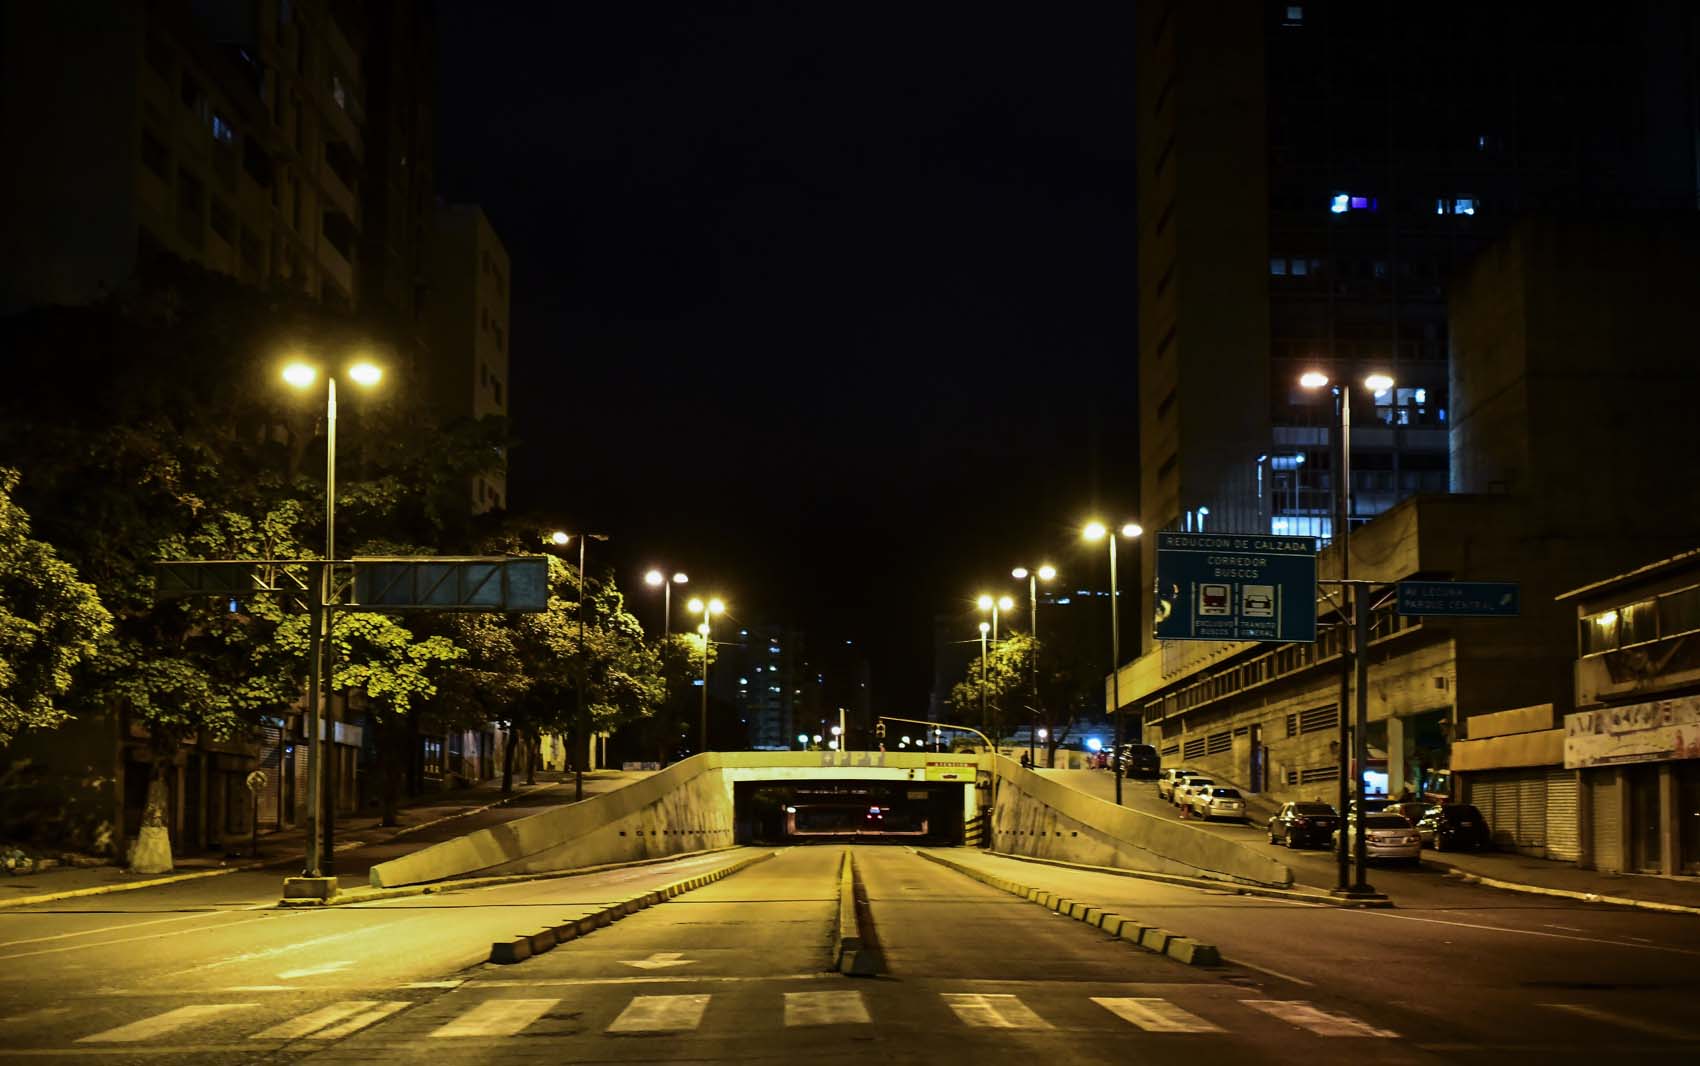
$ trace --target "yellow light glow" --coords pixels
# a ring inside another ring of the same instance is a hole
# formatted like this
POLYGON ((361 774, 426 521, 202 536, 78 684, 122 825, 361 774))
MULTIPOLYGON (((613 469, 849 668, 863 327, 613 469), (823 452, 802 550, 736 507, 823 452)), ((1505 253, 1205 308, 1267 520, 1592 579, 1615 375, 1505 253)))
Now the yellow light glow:
POLYGON ((571 540, 571 535, 563 531, 558 530, 551 533, 548 539, 554 544, 560 546, 566 545, 571 540))
POLYGON ((652 569, 645 574, 644 579, 646 583, 652 586, 658 586, 663 583, 664 577, 660 571, 652 569))
POLYGON ((683 584, 688 583, 689 579, 685 573, 681 572, 675 572, 672 578, 673 583, 678 584, 683 584))
POLYGON ((979 623, 979 630, 983 635, 989 632, 990 628, 990 624, 983 621, 979 623))
POLYGON ((1107 529, 1103 523, 1095 521, 1087 524, 1083 530, 1083 537, 1090 541, 1096 541, 1102 539, 1107 534, 1107 529))
POLYGON ((1013 578, 1020 579, 1026 579, 1029 575, 1029 571, 1024 567, 1016 567, 1011 572, 1013 578))
POLYGON ((362 361, 353 365, 348 370, 348 377, 359 385, 369 387, 375 385, 382 379, 383 370, 374 364, 362 361))
POLYGON ((711 613, 716 614, 724 613, 725 605, 721 599, 711 599, 708 606, 711 613))
POLYGON ((1329 379, 1327 375, 1315 370, 1304 373, 1298 381, 1304 388, 1320 388, 1329 385, 1329 379))
POLYGON ((317 378, 317 372, 315 368, 307 364, 299 362, 292 362, 283 368, 282 377, 287 383, 296 388, 306 388, 311 386, 317 378))
POLYGON ((1390 389, 1394 383, 1394 378, 1384 373, 1374 373, 1367 376, 1364 380, 1365 386, 1375 392, 1379 393, 1390 389))
POLYGON ((1057 573, 1055 567, 1047 564, 1040 567, 1037 573, 1040 580, 1049 581, 1055 578, 1057 573))
POLYGON ((976 601, 978 607, 982 610, 990 610, 994 604, 994 599, 990 595, 982 594, 976 601))
POLYGON ((692 613, 701 613, 704 609, 704 602, 699 598, 693 597, 688 604, 688 610, 692 613))
POLYGON ((706 638, 709 633, 709 626, 707 622, 698 624, 697 629, 698 633, 706 638))
POLYGON ((1014 607, 1014 601, 1012 597, 1006 595, 999 598, 998 603, 999 610, 1008 611, 1014 607))
POLYGON ((1618 612, 1614 610, 1605 612, 1595 618, 1596 624, 1602 627, 1607 627, 1615 624, 1618 618, 1618 612))
POLYGON ((1125 523, 1121 530, 1121 535, 1125 538, 1136 538, 1142 535, 1142 527, 1135 523, 1125 523))

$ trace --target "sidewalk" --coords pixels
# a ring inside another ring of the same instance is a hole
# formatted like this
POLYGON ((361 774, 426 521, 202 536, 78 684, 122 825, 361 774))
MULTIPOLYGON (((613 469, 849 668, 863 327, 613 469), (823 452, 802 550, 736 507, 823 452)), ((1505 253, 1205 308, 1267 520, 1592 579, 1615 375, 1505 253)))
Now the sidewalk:
MULTIPOLYGON (((64 897, 68 894, 92 895, 168 884, 245 870, 299 866, 304 856, 306 832, 302 825, 259 836, 259 855, 249 855, 246 839, 239 855, 185 852, 174 855, 175 870, 169 874, 136 874, 115 865, 84 867, 64 866, 29 874, 0 878, 0 909, 64 897)), ((539 772, 536 786, 523 785, 523 777, 516 777, 513 794, 502 796, 499 777, 458 790, 418 797, 397 809, 397 826, 383 827, 381 811, 340 816, 336 824, 336 850, 339 856, 357 849, 404 839, 418 831, 486 811, 493 807, 551 805, 573 802, 573 775, 559 772, 539 772)), ((585 781, 609 782, 621 776, 620 771, 593 771, 585 774, 585 781)))
POLYGON ((1507 852, 1435 852, 1425 848, 1422 859, 1425 864, 1445 868, 1462 877, 1474 879, 1490 887, 1661 910, 1677 910, 1700 914, 1700 877, 1676 877, 1660 875, 1610 873, 1581 869, 1567 862, 1535 858, 1507 852))

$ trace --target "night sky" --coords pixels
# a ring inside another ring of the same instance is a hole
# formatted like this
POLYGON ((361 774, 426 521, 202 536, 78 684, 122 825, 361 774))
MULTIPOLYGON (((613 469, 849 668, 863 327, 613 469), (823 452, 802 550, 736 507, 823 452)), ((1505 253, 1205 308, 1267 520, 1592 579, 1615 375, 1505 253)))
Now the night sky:
POLYGON ((1089 576, 1098 556, 1076 546, 1076 523, 1090 512, 1131 516, 1137 485, 1131 12, 1090 20, 987 5, 831 6, 498 5, 440 4, 439 182, 449 201, 482 203, 513 259, 511 507, 611 533, 601 559, 614 564, 647 626, 659 619, 639 578, 652 562, 688 569, 694 590, 724 592, 736 619, 801 625, 811 643, 852 639, 870 648, 877 709, 899 714, 924 708, 930 680, 933 614, 964 611, 964 639, 974 634, 966 597, 1005 576, 1012 565, 1046 555, 1073 577, 1089 576))

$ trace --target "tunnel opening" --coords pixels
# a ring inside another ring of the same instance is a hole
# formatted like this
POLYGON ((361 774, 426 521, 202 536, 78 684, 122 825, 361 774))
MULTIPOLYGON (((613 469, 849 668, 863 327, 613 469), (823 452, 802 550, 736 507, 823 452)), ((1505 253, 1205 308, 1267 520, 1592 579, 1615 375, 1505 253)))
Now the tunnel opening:
POLYGON ((872 780, 800 781, 740 781, 734 784, 736 837, 739 844, 894 843, 959 846, 963 841, 965 785, 961 783, 872 780))

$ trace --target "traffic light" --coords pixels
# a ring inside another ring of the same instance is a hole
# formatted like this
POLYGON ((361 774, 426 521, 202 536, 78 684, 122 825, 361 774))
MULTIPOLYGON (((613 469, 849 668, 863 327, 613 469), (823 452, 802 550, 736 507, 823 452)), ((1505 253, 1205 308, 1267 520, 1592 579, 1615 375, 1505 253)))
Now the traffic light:
POLYGON ((884 721, 878 721, 875 727, 875 737, 882 740, 886 737, 886 727, 884 721))

